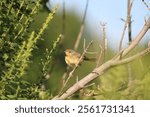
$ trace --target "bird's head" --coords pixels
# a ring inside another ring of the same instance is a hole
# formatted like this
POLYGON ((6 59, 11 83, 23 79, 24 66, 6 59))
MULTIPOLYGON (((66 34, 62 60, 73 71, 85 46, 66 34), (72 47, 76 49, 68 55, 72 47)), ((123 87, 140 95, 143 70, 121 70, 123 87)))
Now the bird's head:
POLYGON ((64 52, 66 53, 64 54, 68 56, 72 54, 73 50, 69 49, 66 49, 64 52))

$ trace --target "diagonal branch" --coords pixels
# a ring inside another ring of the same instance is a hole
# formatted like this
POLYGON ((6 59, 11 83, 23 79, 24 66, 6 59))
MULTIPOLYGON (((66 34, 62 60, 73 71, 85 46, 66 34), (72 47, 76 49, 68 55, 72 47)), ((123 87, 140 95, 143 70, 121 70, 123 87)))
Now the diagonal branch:
POLYGON ((132 56, 125 59, 114 62, 114 66, 115 65, 125 64, 130 62, 140 57, 141 57, 146 54, 150 52, 150 48, 148 48, 143 51, 139 53, 137 53, 137 54, 132 56))
MULTIPOLYGON (((53 98, 56 99, 65 99, 73 94, 80 89, 82 89, 87 84, 98 77, 99 76, 100 76, 107 70, 111 67, 115 65, 120 64, 124 64, 131 61, 132 60, 133 60, 138 57, 143 55, 144 54, 148 51, 149 51, 149 48, 147 49, 143 52, 131 57, 121 60, 120 59, 120 57, 116 57, 115 59, 112 59, 106 62, 97 68, 96 68, 90 73, 86 76, 76 83, 71 87, 64 93, 60 96, 53 98), (122 62, 120 63, 119 61, 120 61, 122 62)), ((149 30, 150 26, 150 16, 147 21, 143 27, 141 31, 135 38, 129 46, 122 51, 122 57, 123 57, 129 53, 140 41, 148 30, 149 30)))

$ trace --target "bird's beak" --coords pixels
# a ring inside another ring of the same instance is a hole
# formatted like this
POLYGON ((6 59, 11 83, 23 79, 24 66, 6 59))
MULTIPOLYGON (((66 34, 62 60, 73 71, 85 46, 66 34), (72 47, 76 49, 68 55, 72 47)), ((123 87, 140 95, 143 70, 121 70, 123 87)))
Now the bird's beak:
POLYGON ((66 53, 66 50, 63 52, 66 53))
POLYGON ((68 49, 67 48, 64 52, 66 53, 68 49))

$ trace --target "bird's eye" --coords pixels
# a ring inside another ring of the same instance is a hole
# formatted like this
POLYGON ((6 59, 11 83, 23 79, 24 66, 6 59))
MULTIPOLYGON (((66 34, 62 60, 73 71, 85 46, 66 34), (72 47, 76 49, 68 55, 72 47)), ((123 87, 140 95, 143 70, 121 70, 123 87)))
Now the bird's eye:
POLYGON ((69 51, 68 49, 68 53, 71 53, 70 49, 69 51))

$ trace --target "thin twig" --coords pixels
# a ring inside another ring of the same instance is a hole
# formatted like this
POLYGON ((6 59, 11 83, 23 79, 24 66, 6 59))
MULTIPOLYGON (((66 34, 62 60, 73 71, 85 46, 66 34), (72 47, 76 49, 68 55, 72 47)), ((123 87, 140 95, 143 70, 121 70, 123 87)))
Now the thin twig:
POLYGON ((96 84, 94 83, 91 84, 87 85, 83 88, 85 88, 90 87, 96 84))
POLYGON ((73 75, 73 74, 79 65, 81 61, 85 55, 89 47, 92 45, 93 41, 93 39, 87 46, 84 50, 79 60, 75 66, 69 74, 69 75, 64 84, 64 85, 60 91, 59 96, 61 94, 68 82, 73 75))
POLYGON ((89 0, 87 0, 85 9, 83 18, 81 24, 80 30, 77 37, 74 47, 74 50, 77 50, 82 36, 83 35, 84 27, 85 20, 87 12, 87 11, 89 0))
POLYGON ((122 45, 125 33, 127 26, 127 20, 124 25, 124 26, 121 37, 119 47, 119 51, 121 51, 122 47, 122 45))
POLYGON ((65 71, 61 78, 61 82, 62 81, 61 83, 63 88, 64 86, 65 80, 68 75, 69 69, 68 65, 66 68, 66 73, 65 71))
POLYGON ((61 39, 62 37, 61 41, 61 45, 64 40, 65 36, 66 21, 65 23, 66 20, 66 16, 65 5, 65 0, 63 2, 62 18, 62 35, 61 39))
MULTIPOLYGON (((63 2, 63 9, 62 22, 62 38, 61 45, 64 40, 65 36, 66 21, 65 23, 66 20, 66 16, 65 5, 65 0, 63 2)), ((62 87, 64 85, 65 79, 67 76, 69 68, 66 67, 67 71, 66 69, 66 73, 65 71, 64 74, 63 74, 61 79, 62 83, 62 87)))
POLYGON ((132 71, 131 66, 128 62, 127 69, 128 67, 128 86, 129 88, 132 84, 132 79, 133 81, 132 75, 132 71))
POLYGON ((150 48, 148 48, 143 51, 139 53, 137 53, 137 54, 132 56, 125 59, 114 62, 114 66, 115 65, 125 64, 130 62, 136 59, 136 58, 143 57, 141 56, 145 55, 150 52, 150 48))
MULTIPOLYGON (((127 7, 127 16, 128 20, 127 18, 128 28, 128 36, 129 44, 128 42, 129 46, 132 40, 132 32, 131 25, 132 27, 131 16, 131 9, 133 4, 133 0, 131 4, 131 0, 128 0, 127 7)), ((127 67, 128 71, 128 87, 130 87, 132 83, 132 78, 131 65, 128 63, 127 67)))
MULTIPOLYGON (((128 0, 127 9, 128 7, 127 12, 127 16, 128 20, 127 18, 128 22, 127 20, 128 26, 128 34, 129 44, 128 42, 129 46, 132 40, 132 32, 131 25, 132 27, 131 16, 131 9, 133 4, 133 0, 131 4, 131 0, 128 0)), ((132 71, 131 66, 128 62, 127 68, 128 70, 128 87, 130 87, 132 83, 132 74, 131 69, 132 71)))
POLYGON ((133 0, 131 3, 130 0, 128 0, 128 4, 127 8, 128 6, 127 11, 127 15, 123 29, 120 41, 119 47, 119 51, 123 50, 122 49, 122 45, 124 37, 126 31, 127 25, 128 27, 128 33, 129 37, 129 41, 130 43, 132 39, 131 38, 131 14, 130 16, 131 12, 131 9, 133 4, 133 0))
POLYGON ((131 18, 131 12, 132 4, 130 0, 128 0, 128 2, 127 9, 128 7, 127 12, 127 16, 128 20, 127 18, 128 28, 128 34, 129 44, 132 40, 132 32, 131 25, 132 27, 131 23, 132 25, 131 18))
POLYGON ((150 42, 149 40, 147 47, 150 48, 150 42))
POLYGON ((97 62, 96 67, 97 67, 103 63, 105 59, 105 51, 107 50, 107 46, 106 33, 106 23, 100 23, 102 32, 102 44, 100 46, 101 50, 100 48, 100 52, 97 62))
POLYGON ((100 52, 96 65, 97 68, 99 66, 101 62, 100 63, 104 50, 100 44, 100 52))
POLYGON ((65 0, 63 2, 63 9, 62 22, 62 41, 65 37, 65 23, 66 19, 65 6, 65 0))
POLYGON ((147 8, 149 11, 150 9, 150 8, 148 4, 143 0, 142 1, 147 8))

